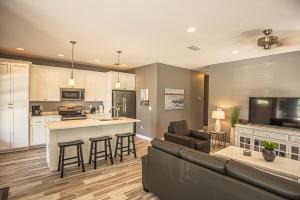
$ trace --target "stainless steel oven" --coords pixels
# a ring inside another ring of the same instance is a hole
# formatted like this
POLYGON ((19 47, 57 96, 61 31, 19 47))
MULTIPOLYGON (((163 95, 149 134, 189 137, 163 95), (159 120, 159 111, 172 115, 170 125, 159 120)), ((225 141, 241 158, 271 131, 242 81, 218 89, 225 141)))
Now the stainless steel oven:
POLYGON ((85 97, 85 90, 83 89, 66 88, 65 88, 61 88, 60 92, 61 100, 64 101, 84 101, 85 97))

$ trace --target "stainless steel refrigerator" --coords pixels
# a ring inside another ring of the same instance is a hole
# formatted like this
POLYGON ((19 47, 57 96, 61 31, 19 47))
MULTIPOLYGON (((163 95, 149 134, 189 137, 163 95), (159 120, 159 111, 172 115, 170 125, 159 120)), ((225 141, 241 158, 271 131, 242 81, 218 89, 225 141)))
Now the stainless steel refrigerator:
MULTIPOLYGON (((136 118, 136 95, 135 91, 117 90, 113 90, 112 93, 112 105, 119 108, 119 117, 125 117, 132 118, 136 118)), ((116 109, 113 109, 112 115, 114 116, 112 117, 116 117, 116 109)))

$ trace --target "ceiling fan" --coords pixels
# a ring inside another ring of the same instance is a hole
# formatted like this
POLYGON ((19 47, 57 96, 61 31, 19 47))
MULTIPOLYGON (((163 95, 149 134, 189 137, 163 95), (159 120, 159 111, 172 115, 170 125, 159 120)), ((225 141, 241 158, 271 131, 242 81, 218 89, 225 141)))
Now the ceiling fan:
POLYGON ((283 45, 283 43, 279 41, 278 42, 278 37, 276 36, 271 35, 273 30, 271 29, 267 29, 263 30, 263 32, 265 36, 266 37, 259 38, 257 42, 258 46, 260 46, 264 48, 266 50, 271 49, 272 46, 276 46, 278 47, 283 45))

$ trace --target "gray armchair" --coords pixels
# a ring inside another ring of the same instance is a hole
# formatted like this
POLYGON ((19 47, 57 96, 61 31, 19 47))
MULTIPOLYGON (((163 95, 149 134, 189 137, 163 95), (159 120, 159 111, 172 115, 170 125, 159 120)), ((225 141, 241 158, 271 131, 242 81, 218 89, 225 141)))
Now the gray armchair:
POLYGON ((184 146, 201 151, 206 153, 210 153, 210 145, 211 135, 205 132, 192 130, 188 129, 187 122, 184 120, 180 120, 182 121, 178 121, 170 122, 170 124, 168 127, 168 132, 164 132, 164 139, 167 141, 175 143, 184 146))

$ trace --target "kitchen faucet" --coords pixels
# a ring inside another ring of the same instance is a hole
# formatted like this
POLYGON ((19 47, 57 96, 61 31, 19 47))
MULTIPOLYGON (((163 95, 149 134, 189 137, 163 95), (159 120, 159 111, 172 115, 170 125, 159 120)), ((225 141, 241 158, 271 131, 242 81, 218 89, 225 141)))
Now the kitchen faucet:
POLYGON ((112 110, 115 109, 116 111, 116 118, 119 118, 119 114, 120 106, 112 106, 112 107, 109 112, 112 113, 112 110))

